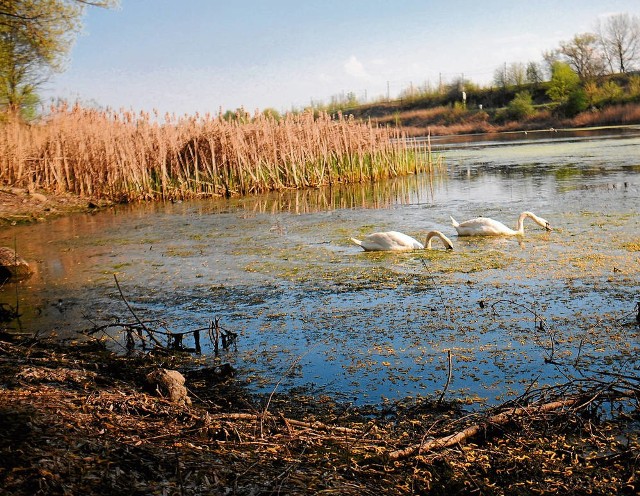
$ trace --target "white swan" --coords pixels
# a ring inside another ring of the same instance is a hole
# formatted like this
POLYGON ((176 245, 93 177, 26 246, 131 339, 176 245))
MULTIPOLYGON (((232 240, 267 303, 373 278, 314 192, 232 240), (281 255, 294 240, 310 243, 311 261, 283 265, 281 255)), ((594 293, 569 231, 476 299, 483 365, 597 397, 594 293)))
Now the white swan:
POLYGON ((426 244, 426 249, 431 249, 431 246, 433 238, 440 238, 448 250, 453 249, 453 244, 442 232, 433 230, 428 233, 424 245, 415 239, 405 234, 396 231, 378 232, 368 235, 362 240, 351 238, 352 242, 360 246, 366 251, 403 251, 419 249, 424 249, 426 244))
POLYGON ((524 220, 528 217, 541 226, 550 232, 551 228, 549 222, 542 218, 530 212, 525 211, 519 216, 516 230, 510 229, 502 223, 491 218, 479 217, 459 223, 451 216, 452 224, 456 230, 459 236, 483 236, 520 235, 524 235, 524 220))

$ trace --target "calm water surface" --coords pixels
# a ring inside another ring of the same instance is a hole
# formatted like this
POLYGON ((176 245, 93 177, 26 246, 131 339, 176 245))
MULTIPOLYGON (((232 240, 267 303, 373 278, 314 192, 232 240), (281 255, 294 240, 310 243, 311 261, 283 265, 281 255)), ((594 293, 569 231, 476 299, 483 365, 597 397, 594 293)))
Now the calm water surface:
MULTIPOLYGON (((98 324, 134 321, 115 286, 114 273, 128 301, 141 319, 158 320, 175 332, 205 327, 216 316, 224 328, 239 333, 236 347, 218 358, 239 368, 238 378, 260 391, 300 387, 362 403, 440 393, 447 379, 447 352, 452 352, 453 376, 447 395, 493 403, 523 392, 532 383, 555 383, 603 369, 637 374, 640 332, 634 309, 640 300, 640 129, 586 136, 560 132, 456 143, 433 139, 434 147, 444 153, 446 170, 434 177, 418 176, 381 184, 329 190, 297 192, 246 199, 119 207, 92 215, 77 215, 34 226, 12 228, 0 232, 0 243, 14 247, 38 269, 29 282, 2 287, 0 302, 20 305, 21 319, 8 325, 23 331, 54 331, 65 338, 98 324), (391 228, 421 238, 430 229, 440 229, 454 241, 454 252, 438 250, 404 253, 364 253, 348 239, 391 228), (450 215, 460 221, 480 215, 494 217, 514 227, 518 214, 527 209, 547 219, 555 229, 550 234, 527 222, 523 239, 458 238, 450 223, 450 215), (561 365, 545 363, 549 357, 561 365)), ((205 363, 216 362, 210 349, 205 349, 205 363)))

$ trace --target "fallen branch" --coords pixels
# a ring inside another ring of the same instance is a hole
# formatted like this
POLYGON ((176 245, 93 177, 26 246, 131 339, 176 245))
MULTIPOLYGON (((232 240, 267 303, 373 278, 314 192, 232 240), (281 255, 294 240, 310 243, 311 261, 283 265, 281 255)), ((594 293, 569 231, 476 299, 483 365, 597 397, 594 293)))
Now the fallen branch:
POLYGON ((288 418, 284 419, 280 416, 273 415, 267 412, 260 413, 262 414, 240 413, 214 414, 209 417, 214 420, 238 421, 236 420, 255 421, 264 421, 265 419, 278 420, 276 419, 284 420, 287 426, 293 426, 298 428, 318 430, 356 436, 361 435, 362 431, 357 429, 339 426, 331 426, 318 421, 310 422, 301 421, 288 418))
POLYGON ((483 423, 474 424, 461 431, 450 435, 444 436, 409 446, 406 448, 388 453, 386 457, 388 460, 393 461, 424 453, 433 450, 440 449, 461 443, 474 436, 491 425, 504 425, 510 421, 515 417, 547 412, 574 405, 580 401, 582 397, 574 397, 566 399, 552 402, 537 406, 533 406, 516 408, 491 416, 483 423))
MULTIPOLYGON (((91 335, 101 332, 106 336, 112 339, 122 346, 119 342, 105 331, 110 328, 118 327, 123 329, 126 333, 124 348, 129 352, 133 352, 136 348, 138 341, 142 343, 142 350, 146 349, 147 339, 155 345, 155 350, 161 350, 165 352, 183 351, 201 354, 202 350, 200 338, 202 332, 208 332, 208 336, 214 344, 214 352, 217 357, 220 349, 217 342, 221 341, 223 350, 227 350, 231 344, 235 343, 238 334, 220 326, 218 317, 211 321, 209 327, 180 332, 171 331, 165 327, 166 331, 151 328, 147 324, 152 323, 142 321, 135 312, 125 297, 115 273, 113 275, 115 283, 122 300, 135 320, 135 323, 113 323, 95 327, 84 333, 91 335), (192 336, 194 343, 193 349, 184 345, 184 336, 192 336), (163 345, 157 336, 164 336, 168 344, 163 345)), ((2 308, 0 306, 0 318, 2 308)))

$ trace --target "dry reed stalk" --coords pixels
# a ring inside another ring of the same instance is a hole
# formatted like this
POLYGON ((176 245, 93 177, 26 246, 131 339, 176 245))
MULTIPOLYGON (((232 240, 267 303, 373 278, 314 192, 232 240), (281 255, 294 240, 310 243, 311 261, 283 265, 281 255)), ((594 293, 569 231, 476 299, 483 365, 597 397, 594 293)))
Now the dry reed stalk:
POLYGON ((55 108, 39 124, 3 123, 0 134, 0 180, 8 185, 106 198, 117 201, 127 201, 257 193, 294 188, 318 187, 329 184, 374 181, 410 174, 433 171, 434 163, 430 154, 411 143, 396 130, 378 127, 340 116, 332 118, 326 114, 289 114, 280 120, 258 114, 249 119, 245 114, 232 121, 210 115, 178 118, 166 114, 162 123, 157 112, 135 114, 131 111, 95 110, 63 105, 55 108))

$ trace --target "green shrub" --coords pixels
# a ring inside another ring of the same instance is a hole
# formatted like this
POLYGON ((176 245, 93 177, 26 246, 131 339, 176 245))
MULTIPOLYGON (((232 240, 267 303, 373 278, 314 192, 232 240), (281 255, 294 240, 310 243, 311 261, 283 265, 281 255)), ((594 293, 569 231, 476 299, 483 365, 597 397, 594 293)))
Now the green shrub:
POLYGON ((631 98, 640 96, 640 76, 636 75, 632 75, 629 79, 628 86, 628 92, 631 98))
POLYGON ((599 97, 602 102, 615 103, 620 101, 624 94, 623 90, 618 84, 613 81, 606 81, 600 88, 599 97))
POLYGON ((578 74, 572 70, 570 66, 563 62, 554 62, 552 66, 552 76, 546 93, 553 102, 565 104, 571 94, 580 84, 580 79, 578 74))
POLYGON ((523 91, 516 94, 513 100, 507 105, 507 118, 513 120, 518 120, 526 118, 535 114, 535 110, 533 104, 531 94, 527 91, 523 91))
POLYGON ((578 88, 571 93, 568 97, 567 101, 560 107, 564 115, 568 117, 573 117, 585 110, 589 107, 589 99, 584 89, 578 88))

